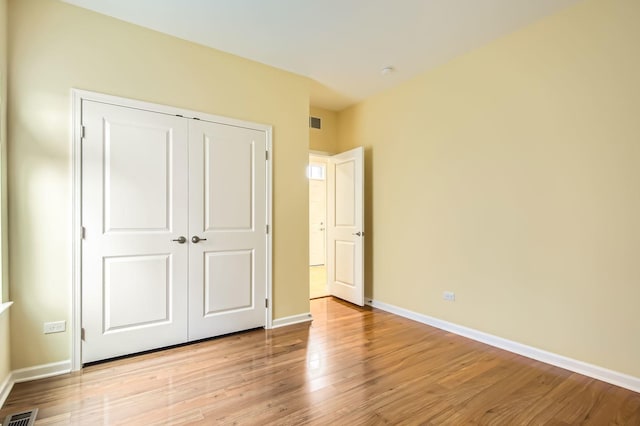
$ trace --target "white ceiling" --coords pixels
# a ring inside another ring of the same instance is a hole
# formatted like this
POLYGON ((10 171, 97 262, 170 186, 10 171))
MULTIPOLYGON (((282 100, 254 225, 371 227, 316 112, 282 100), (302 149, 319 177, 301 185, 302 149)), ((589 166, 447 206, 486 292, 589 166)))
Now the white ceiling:
POLYGON ((446 62, 455 57, 577 2, 576 0, 237 0, 62 0, 69 3, 129 22, 312 78, 318 83, 312 89, 311 105, 338 110, 446 62), (383 77, 380 71, 386 66, 393 66, 396 71, 383 77))

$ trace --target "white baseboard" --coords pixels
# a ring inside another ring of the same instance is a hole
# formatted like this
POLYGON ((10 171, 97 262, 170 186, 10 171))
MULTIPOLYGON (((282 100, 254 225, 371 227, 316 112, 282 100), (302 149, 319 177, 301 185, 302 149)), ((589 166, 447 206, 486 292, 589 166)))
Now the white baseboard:
POLYGON ((12 379, 12 375, 10 372, 0 386, 0 409, 3 407, 4 403, 8 397, 10 392, 12 389, 14 383, 12 379))
POLYGON ((636 377, 570 358, 506 339, 422 314, 392 305, 366 298, 366 304, 379 309, 431 326, 514 353, 549 364, 596 379, 640 393, 640 378, 636 377))
POLYGON ((68 373, 71 371, 71 360, 66 360, 64 361, 36 366, 12 371, 12 378, 14 383, 18 383, 40 379, 68 373))
POLYGON ((280 318, 273 320, 272 324, 272 328, 276 328, 305 322, 312 321, 312 317, 311 313, 307 313, 303 314, 295 315, 292 316, 280 318))
POLYGON ((9 374, 0 386, 0 408, 3 406, 11 391, 15 383, 19 383, 29 381, 40 379, 68 373, 71 371, 71 364, 70 360, 64 361, 15 370, 9 373, 9 374))

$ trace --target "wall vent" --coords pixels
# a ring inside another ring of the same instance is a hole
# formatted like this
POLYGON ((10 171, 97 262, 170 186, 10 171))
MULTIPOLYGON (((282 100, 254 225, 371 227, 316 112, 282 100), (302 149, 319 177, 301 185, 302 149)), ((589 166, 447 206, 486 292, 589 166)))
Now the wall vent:
POLYGON ((30 410, 8 415, 5 419, 3 424, 6 426, 34 426, 38 410, 37 408, 30 410))
POLYGON ((313 116, 309 117, 310 127, 311 128, 317 129, 321 129, 321 118, 317 117, 311 117, 313 116))

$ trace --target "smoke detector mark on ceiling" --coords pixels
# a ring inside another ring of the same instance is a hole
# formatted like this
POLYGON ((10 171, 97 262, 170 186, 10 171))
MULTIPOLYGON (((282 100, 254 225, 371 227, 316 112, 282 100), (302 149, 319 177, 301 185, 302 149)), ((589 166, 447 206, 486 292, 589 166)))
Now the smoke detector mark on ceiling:
POLYGON ((392 66, 385 66, 381 71, 381 75, 386 76, 394 72, 395 70, 396 69, 392 66))

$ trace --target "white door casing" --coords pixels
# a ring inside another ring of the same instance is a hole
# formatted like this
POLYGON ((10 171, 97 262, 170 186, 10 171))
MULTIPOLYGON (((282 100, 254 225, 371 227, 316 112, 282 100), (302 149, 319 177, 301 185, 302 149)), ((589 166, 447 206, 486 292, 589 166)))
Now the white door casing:
POLYGON ((82 247, 82 286, 83 323, 86 343, 83 348, 83 363, 185 342, 187 334, 187 296, 184 290, 187 279, 187 247, 174 241, 187 233, 187 151, 187 121, 180 117, 86 101, 83 105, 83 124, 86 130, 83 146, 83 203, 82 222, 86 231, 82 247))
POLYGON ((327 170, 327 188, 328 192, 327 215, 328 230, 327 241, 327 272, 330 294, 360 306, 364 306, 364 172, 363 148, 359 147, 349 151, 335 155, 329 158, 327 170))
POLYGON ((269 126, 72 89, 74 120, 74 208, 72 352, 72 370, 80 369, 82 363, 261 326, 272 328, 271 306, 265 309, 265 301, 271 297, 271 235, 265 231, 271 220, 271 131, 269 126), (205 180, 190 168, 189 161, 211 178, 205 180), (97 278, 97 285, 91 288, 85 284, 97 278), (183 236, 187 239, 184 244, 174 241, 183 236), (206 240, 191 242, 193 235, 206 240), (90 312, 99 312, 89 319, 90 312), (196 306, 202 307, 198 316, 196 306))
POLYGON ((265 322, 266 274, 266 216, 267 190, 264 179, 266 168, 266 133, 262 131, 202 121, 189 121, 189 146, 190 165, 189 194, 189 239, 201 239, 196 243, 190 240, 189 251, 189 340, 195 340, 217 335, 264 326, 265 322))

